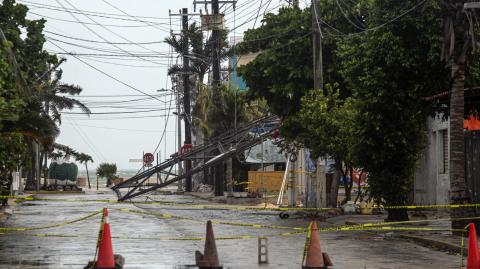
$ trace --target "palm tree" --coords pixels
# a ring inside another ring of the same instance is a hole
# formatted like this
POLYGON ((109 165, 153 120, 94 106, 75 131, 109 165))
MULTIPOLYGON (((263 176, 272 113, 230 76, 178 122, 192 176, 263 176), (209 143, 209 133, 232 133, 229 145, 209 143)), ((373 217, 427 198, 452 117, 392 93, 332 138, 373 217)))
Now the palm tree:
MULTIPOLYGON (((183 55, 183 51, 187 40, 191 48, 189 51, 190 66, 186 67, 176 64, 171 66, 168 71, 168 75, 176 74, 180 74, 184 72, 191 72, 197 76, 199 83, 202 83, 206 74, 212 65, 212 55, 213 57, 212 45, 214 41, 211 35, 206 41, 203 31, 196 23, 192 23, 184 34, 187 38, 178 37, 173 34, 165 39, 165 43, 169 44, 177 54, 183 55)), ((225 59, 232 53, 228 46, 228 31, 222 30, 220 36, 220 58, 225 59)))
MULTIPOLYGON (((249 117, 244 94, 237 94, 226 86, 222 85, 217 87, 209 87, 205 86, 201 87, 199 97, 197 101, 197 106, 200 110, 198 114, 202 117, 193 117, 193 122, 200 127, 206 138, 218 135, 222 133, 235 128, 235 121, 239 124, 241 124, 248 121, 249 117), (218 99, 218 106, 213 102, 214 96, 218 99)), ((229 194, 233 193, 233 158, 228 158, 225 163, 226 164, 225 175, 227 183, 227 189, 229 194)), ((250 109, 248 111, 253 111, 256 109, 250 109)), ((224 164, 219 164, 223 167, 224 164)), ((220 195, 221 191, 217 193, 220 195)))
POLYGON ((102 177, 107 179, 107 187, 111 185, 114 178, 115 180, 116 176, 117 168, 116 164, 105 163, 101 163, 97 169, 96 172, 97 176, 102 177))
MULTIPOLYGON (((76 85, 67 84, 61 82, 63 72, 61 69, 57 69, 60 64, 66 60, 62 59, 58 64, 51 68, 49 72, 53 72, 53 76, 45 76, 48 78, 39 85, 39 90, 38 99, 41 104, 41 115, 45 118, 54 123, 61 125, 61 112, 64 110, 71 110, 75 107, 80 108, 85 114, 89 115, 91 112, 88 107, 78 100, 70 97, 71 96, 79 95, 83 89, 76 85)), ((43 163, 43 167, 45 180, 44 181, 44 187, 46 187, 47 181, 46 182, 47 172, 47 163, 48 153, 52 151, 52 147, 54 140, 54 138, 46 143, 42 143, 42 152, 40 160, 40 163, 43 163)))
MULTIPOLYGON (((200 93, 203 83, 205 75, 212 65, 213 49, 213 43, 214 41, 212 36, 205 40, 204 34, 200 27, 196 23, 192 23, 180 38, 173 34, 169 37, 165 39, 165 42, 171 46, 176 53, 183 55, 186 44, 184 43, 188 41, 190 47, 188 57, 190 61, 190 66, 183 66, 176 64, 170 67, 168 71, 168 75, 181 75, 185 73, 190 73, 195 75, 193 83, 190 75, 190 82, 197 85, 191 94, 191 100, 197 100, 197 98, 201 98, 200 93)), ((207 130, 208 128, 197 125, 198 121, 194 118, 202 118, 206 117, 200 113, 205 110, 201 108, 202 105, 198 101, 194 103, 191 113, 192 119, 192 132, 199 143, 203 143, 205 141, 202 141, 204 136, 199 129, 207 130)), ((220 32, 220 58, 223 59, 227 58, 230 54, 230 50, 228 46, 228 31, 225 30, 220 32)), ((203 173, 203 181, 206 177, 206 169, 203 173)))
POLYGON ((81 163, 85 164, 89 189, 91 189, 91 186, 89 176, 88 166, 88 162, 93 162, 93 160, 91 156, 83 153, 79 153, 76 157, 76 160, 80 162, 81 163))
POLYGON ((40 91, 39 98, 43 105, 45 116, 52 118, 52 120, 61 124, 61 112, 64 110, 71 110, 75 107, 80 108, 85 114, 89 115, 91 112, 88 107, 78 100, 70 97, 78 95, 82 92, 82 88, 76 85, 62 83, 61 79, 63 72, 60 68, 54 72, 53 78, 46 81, 41 85, 41 89, 40 91))

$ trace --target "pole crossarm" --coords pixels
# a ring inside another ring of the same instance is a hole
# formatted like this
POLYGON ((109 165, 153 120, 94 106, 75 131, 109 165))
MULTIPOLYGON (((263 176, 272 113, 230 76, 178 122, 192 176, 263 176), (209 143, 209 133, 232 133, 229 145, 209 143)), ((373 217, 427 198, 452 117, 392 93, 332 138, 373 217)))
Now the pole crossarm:
POLYGON ((480 2, 468 2, 464 3, 464 9, 476 9, 480 8, 480 2))

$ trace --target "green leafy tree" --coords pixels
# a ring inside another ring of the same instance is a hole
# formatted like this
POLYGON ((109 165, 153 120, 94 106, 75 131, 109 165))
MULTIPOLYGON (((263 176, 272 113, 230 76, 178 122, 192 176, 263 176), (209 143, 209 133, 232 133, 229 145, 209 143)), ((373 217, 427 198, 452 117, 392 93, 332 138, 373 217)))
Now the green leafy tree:
MULTIPOLYGON (((169 75, 175 75, 180 77, 186 72, 191 74, 189 82, 193 85, 196 84, 195 88, 191 88, 192 96, 191 100, 196 100, 191 111, 192 132, 199 143, 203 143, 204 138, 209 136, 211 132, 220 132, 224 129, 214 129, 218 127, 213 121, 201 120, 210 117, 203 113, 207 113, 211 110, 208 103, 203 102, 206 100, 210 101, 212 100, 221 107, 218 111, 225 110, 226 104, 220 102, 221 96, 225 92, 219 89, 213 96, 216 98, 211 99, 209 90, 208 93, 203 83, 205 75, 212 65, 213 49, 214 36, 205 37, 204 33, 196 23, 192 23, 187 30, 182 30, 182 36, 172 35, 164 40, 178 53, 183 56, 185 48, 190 52, 188 56, 190 64, 186 66, 175 64, 169 68, 169 75), (189 46, 186 48, 187 41, 189 46)), ((220 51, 219 56, 221 60, 226 59, 230 54, 230 50, 228 44, 228 31, 223 29, 220 33, 220 38, 219 47, 220 51)), ((232 161, 229 159, 227 166, 227 175, 231 174, 232 161)), ((205 180, 207 171, 204 171, 203 181, 205 180)), ((221 118, 222 122, 232 117, 221 118)), ((230 110, 234 110, 234 104, 230 103, 232 106, 230 110)), ((220 164, 217 168, 224 165, 220 164)))
MULTIPOLYGON (((22 135, 24 139, 15 141, 22 141, 23 146, 30 152, 35 148, 33 144, 51 140, 59 133, 54 123, 42 116, 41 108, 36 89, 38 78, 46 72, 49 64, 55 64, 57 60, 56 56, 48 54, 42 47, 45 41, 42 32, 46 20, 29 20, 25 18, 28 8, 24 5, 16 4, 14 0, 5 0, 0 5, 0 28, 2 32, 2 41, 1 48, 2 54, 0 76, 0 84, 5 91, 0 91, 0 105, 5 102, 11 106, 16 106, 20 103, 21 110, 17 113, 10 114, 10 116, 1 120, 0 133, 17 133, 22 135), (8 62, 8 69, 4 64, 8 62), (23 36, 21 29, 25 31, 23 36), (1 101, 2 97, 5 101, 1 101)), ((34 185, 31 175, 27 181, 27 187, 34 185)), ((30 168, 34 167, 33 160, 30 168)), ((28 168, 28 163, 23 167, 28 168)))
MULTIPOLYGON (((416 9, 392 23, 380 27, 373 31, 368 31, 363 34, 345 38, 338 48, 342 59, 342 74, 358 100, 358 113, 355 121, 358 127, 355 134, 360 142, 356 145, 359 164, 368 171, 370 193, 378 202, 390 205, 408 205, 417 162, 425 146, 425 128, 426 118, 432 114, 432 106, 424 101, 423 97, 431 95, 446 87, 447 75, 445 64, 441 59, 441 19, 438 1, 426 1, 421 8, 416 9)), ((366 28, 373 28, 394 17, 400 10, 417 5, 416 1, 385 1, 367 2, 369 13, 365 22, 366 28)), ((403 220, 408 218, 406 210, 389 210, 388 220, 403 220)))
MULTIPOLYGON (((312 9, 283 8, 276 14, 267 14, 262 21, 262 26, 245 32, 244 41, 237 46, 237 50, 240 55, 251 53, 258 53, 254 60, 239 68, 239 73, 245 80, 249 88, 248 93, 248 99, 265 100, 271 112, 279 116, 282 120, 281 134, 285 141, 281 146, 288 151, 294 151, 300 144, 295 140, 311 141, 305 138, 310 136, 304 123, 298 113, 302 108, 302 98, 313 89, 313 67, 312 30, 319 30, 315 21, 312 26, 312 9)), ((343 78, 339 72, 341 60, 337 53, 338 43, 342 38, 339 34, 356 30, 353 26, 346 21, 342 13, 337 9, 336 1, 328 0, 321 0, 321 16, 322 20, 318 22, 322 27, 324 36, 323 46, 324 85, 337 85, 332 89, 340 89, 338 98, 343 99, 351 96, 351 88, 345 85, 343 78), (325 27, 324 22, 330 26, 325 27)), ((359 11, 352 15, 360 18, 363 13, 359 11)), ((332 183, 332 193, 337 191, 332 183)), ((326 151, 313 149, 315 151, 326 151)))
POLYGON ((354 169, 356 166, 356 154, 355 150, 358 140, 355 134, 356 123, 355 120, 357 111, 354 98, 341 99, 339 96, 339 91, 329 87, 330 95, 326 96, 319 90, 313 90, 303 97, 301 101, 301 108, 295 117, 289 117, 284 121, 284 126, 296 126, 299 128, 282 128, 282 134, 300 143, 306 147, 312 150, 312 157, 329 156, 335 160, 336 169, 341 172, 344 182, 346 198, 345 201, 351 201, 351 192, 354 180, 346 181, 348 175, 352 180, 354 169))
POLYGON ((266 14, 261 27, 246 31, 244 35, 244 41, 237 46, 236 50, 239 55, 250 53, 259 53, 254 60, 243 66, 239 67, 238 72, 245 80, 249 90, 249 97, 253 99, 265 99, 273 113, 282 117, 294 114, 300 107, 300 101, 307 91, 313 88, 312 51, 312 43, 309 37, 311 32, 311 14, 309 10, 302 11, 296 8, 281 8, 278 14, 266 14))
POLYGON ((116 164, 105 163, 101 163, 97 168, 96 172, 97 176, 108 179, 107 180, 107 187, 111 185, 113 181, 117 176, 116 177, 117 168, 116 164))
MULTIPOLYGON (((251 113, 254 113, 254 109, 246 103, 245 93, 235 92, 225 85, 213 87, 202 85, 200 88, 199 97, 197 101, 199 112, 193 116, 193 121, 203 134, 206 139, 218 135, 234 128, 244 123, 253 118, 251 113)), ((238 171, 239 163, 234 161, 232 157, 226 161, 226 169, 225 174, 228 182, 227 186, 229 191, 233 191, 232 179, 234 170, 238 171)), ((223 164, 219 165, 223 167, 223 164)))
MULTIPOLYGON (((61 110, 72 109, 76 105, 86 112, 90 112, 87 107, 67 95, 77 95, 82 90, 77 86, 60 83, 61 73, 57 68, 61 63, 56 56, 48 53, 43 47, 46 40, 42 33, 46 20, 26 20, 28 9, 25 5, 18 4, 13 0, 5 0, 0 5, 0 28, 3 34, 1 47, 2 55, 0 62, 0 85, 2 89, 0 97, 0 130, 2 134, 12 132, 23 135, 22 143, 28 150, 28 155, 33 156, 33 151, 37 148, 35 144, 40 144, 43 152, 41 157, 45 162, 45 168, 47 158, 46 153, 51 150, 55 140, 59 133, 59 129, 56 123, 61 123, 60 114, 61 110), (55 76, 50 76, 53 71, 55 76), (22 31, 27 33, 22 35, 22 31)), ((32 171, 27 180, 27 187, 32 188, 35 184, 32 171)), ((35 160, 33 157, 31 163, 25 164, 24 169, 33 169, 35 160)))
MULTIPOLYGON (((57 68, 64 60, 63 58, 59 63, 52 67, 47 73, 53 72, 53 76, 45 76, 46 79, 40 82, 39 89, 39 93, 38 97, 41 105, 41 113, 42 117, 51 122, 61 125, 61 114, 63 110, 71 110, 75 107, 80 108, 85 114, 89 115, 91 112, 89 108, 77 99, 70 97, 78 95, 82 92, 82 88, 76 85, 68 84, 61 82, 63 71, 57 68)), ((43 140, 42 147, 42 151, 40 161, 43 165, 45 179, 44 183, 46 188, 46 178, 48 174, 47 161, 49 152, 51 152, 55 137, 52 137, 48 140, 43 140)))

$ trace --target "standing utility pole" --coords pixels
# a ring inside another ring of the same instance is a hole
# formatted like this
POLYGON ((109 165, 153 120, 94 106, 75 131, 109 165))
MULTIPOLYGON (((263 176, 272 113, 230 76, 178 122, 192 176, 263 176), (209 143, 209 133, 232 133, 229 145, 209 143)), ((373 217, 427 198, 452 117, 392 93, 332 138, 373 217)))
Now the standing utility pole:
MULTIPOLYGON (((176 83, 174 90, 176 94, 176 101, 177 121, 177 133, 178 139, 177 137, 178 149, 178 154, 180 154, 182 145, 181 123, 181 98, 179 90, 178 83, 176 83)), ((182 162, 178 162, 178 175, 182 175, 183 171, 182 162)), ((182 181, 179 181, 178 185, 178 189, 179 191, 183 190, 182 181)))
MULTIPOLYGON (((184 108, 185 140, 185 144, 191 144, 192 142, 191 134, 190 101, 190 83, 189 60, 188 56, 189 52, 189 45, 187 33, 188 31, 188 9, 183 7, 182 11, 182 15, 183 45, 183 68, 184 66, 183 75, 183 81, 184 97, 183 95, 184 108)), ((187 175, 185 182, 185 192, 192 192, 192 177, 187 175)), ((191 170, 192 164, 192 160, 185 160, 185 173, 187 173, 191 170)))
MULTIPOLYGON (((212 31, 212 36, 213 42, 212 47, 213 51, 212 56, 212 84, 214 91, 214 105, 218 105, 220 96, 218 94, 218 90, 215 89, 220 86, 220 57, 219 53, 220 45, 220 31, 218 25, 215 25, 212 31)), ((214 190, 215 196, 224 196, 224 182, 225 176, 224 161, 214 167, 214 190)), ((219 16, 219 0, 212 0, 212 13, 214 17, 219 16)))
MULTIPOLYGON (((220 57, 219 52, 220 44, 220 31, 217 26, 212 31, 212 37, 214 41, 212 45, 213 52, 212 57, 212 61, 213 83, 212 83, 214 87, 219 85, 220 83, 220 57)), ((218 16, 219 14, 219 0, 212 0, 212 11, 214 16, 218 16)))
POLYGON ((320 0, 312 0, 311 9, 312 7, 312 26, 313 36, 313 56, 314 62, 313 60, 314 80, 314 89, 318 89, 323 90, 325 95, 327 95, 323 87, 323 67, 322 44, 322 34, 320 22, 320 0))
MULTIPOLYGON (((313 55, 314 89, 323 91, 325 96, 328 94, 323 86, 323 63, 322 40, 322 34, 320 22, 320 0, 312 0, 311 4, 312 14, 312 29, 313 33, 312 37, 313 47, 313 55)), ((310 200, 310 203, 306 206, 313 207, 325 207, 326 186, 325 167, 321 166, 320 158, 317 162, 317 172, 314 179, 312 175, 307 175, 307 179, 310 183, 309 185, 311 189, 305 192, 316 198, 310 200)))

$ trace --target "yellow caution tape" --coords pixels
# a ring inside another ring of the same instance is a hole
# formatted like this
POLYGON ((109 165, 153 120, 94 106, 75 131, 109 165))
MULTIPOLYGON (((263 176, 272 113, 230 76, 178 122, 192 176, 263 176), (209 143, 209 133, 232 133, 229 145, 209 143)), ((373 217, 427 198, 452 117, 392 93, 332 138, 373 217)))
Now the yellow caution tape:
MULTIPOLYGON (((460 229, 441 229, 433 228, 411 227, 375 227, 367 228, 345 227, 339 227, 335 228, 319 228, 318 232, 336 232, 341 231, 345 232, 352 231, 379 231, 383 232, 390 231, 456 231, 460 232, 465 231, 460 229)), ((147 240, 170 241, 201 241, 206 239, 203 237, 142 237, 120 236, 112 236, 113 239, 128 240, 147 240)), ((42 237, 52 237, 75 238, 84 238, 97 239, 93 237, 75 235, 49 234, 43 234, 35 233, 35 234, 20 232, 14 232, 12 233, 0 233, 0 236, 15 235, 42 237)), ((233 236, 222 236, 216 237, 216 240, 237 240, 258 238, 258 235, 235 235, 233 236)), ((295 232, 278 233, 276 234, 266 235, 266 237, 285 237, 295 235, 305 234, 308 231, 297 231, 295 232)))
POLYGON ((388 226, 397 225, 412 224, 416 223, 435 222, 450 221, 471 220, 479 220, 480 218, 480 217, 467 217, 463 218, 448 218, 432 219, 416 220, 406 221, 388 222, 368 223, 355 225, 345 226, 341 226, 344 227, 364 227, 362 228, 375 227, 388 226))
MULTIPOLYGON (((120 236, 112 236, 113 239, 130 240, 147 240, 170 241, 201 241, 206 239, 203 237, 142 237, 120 236)), ((4 235, 19 235, 23 236, 46 237, 51 237, 74 238, 83 238, 96 239, 91 237, 76 235, 49 234, 33 233, 26 233, 20 232, 18 233, 0 233, 0 236, 4 235)), ((233 240, 250 239, 257 238, 258 235, 236 235, 232 236, 223 236, 215 237, 216 240, 233 240)), ((275 234, 267 235, 267 237, 278 237, 295 235, 299 234, 303 234, 305 232, 290 232, 286 233, 279 233, 275 234)))
MULTIPOLYGON (((442 229, 423 227, 391 227, 395 225, 420 223, 427 222, 454 221, 455 220, 471 220, 480 219, 480 217, 471 217, 467 218, 447 218, 439 219, 421 220, 405 221, 391 222, 369 223, 347 226, 320 228, 317 229, 322 232, 339 231, 386 231, 384 230, 393 231, 455 231, 451 229, 442 229)), ((308 231, 308 228, 298 227, 269 225, 245 223, 231 222, 216 220, 212 220, 213 224, 250 227, 258 228, 281 229, 288 229, 300 231, 300 233, 308 231)), ((124 212, 154 216, 162 217, 166 215, 170 218, 180 219, 204 223, 206 221, 202 220, 160 213, 155 213, 136 210, 120 209, 124 212)))
MULTIPOLYGON (((94 200, 84 199, 68 199, 46 198, 29 197, 9 196, 0 196, 0 199, 17 199, 21 201, 41 201, 64 202, 72 202, 87 203, 91 202, 104 203, 114 203, 137 204, 154 204, 172 206, 179 206, 184 207, 187 209, 191 208, 198 209, 210 209, 227 210, 256 211, 254 210, 263 211, 324 211, 333 210, 338 208, 286 208, 279 207, 271 208, 248 206, 220 205, 210 204, 212 205, 198 204, 181 203, 170 201, 122 201, 106 199, 98 199, 94 200)), ((465 204, 451 205, 444 204, 440 205, 416 205, 394 206, 382 206, 378 208, 389 210, 387 209, 448 209, 480 207, 480 204, 465 204)))
POLYGON ((101 213, 100 211, 96 211, 94 212, 89 214, 85 216, 72 220, 56 224, 52 224, 44 226, 34 227, 0 227, 0 231, 24 231, 37 230, 53 228, 64 226, 82 221, 90 218, 101 213))
MULTIPOLYGON (((280 226, 272 225, 256 224, 246 223, 232 222, 217 220, 210 221, 214 224, 237 226, 249 227, 258 228, 281 229, 288 229, 300 231, 305 231, 306 229, 302 227, 280 226)), ((191 221, 204 223, 207 221, 198 219, 185 217, 162 213, 156 213, 137 210, 132 210, 124 208, 118 210, 129 213, 145 215, 154 216, 169 219, 171 218, 191 221)))

